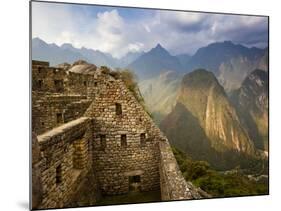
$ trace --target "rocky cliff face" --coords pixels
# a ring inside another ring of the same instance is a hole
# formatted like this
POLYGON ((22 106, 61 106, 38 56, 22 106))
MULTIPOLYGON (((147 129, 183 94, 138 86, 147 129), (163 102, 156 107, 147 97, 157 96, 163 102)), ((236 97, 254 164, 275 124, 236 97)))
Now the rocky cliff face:
POLYGON ((258 69, 259 69, 263 70, 268 71, 269 65, 269 50, 267 47, 265 50, 265 53, 261 59, 259 63, 258 69))
POLYGON ((230 98, 234 105, 236 106, 243 125, 249 132, 249 134, 254 141, 256 147, 263 150, 268 151, 268 72, 262 70, 256 69, 244 80, 241 87, 232 93, 230 98))
MULTIPOLYGON (((242 154, 250 156, 255 155, 255 149, 253 143, 248 134, 243 128, 239 118, 235 109, 229 101, 222 86, 218 82, 214 74, 203 69, 199 69, 184 76, 181 85, 178 95, 176 107, 173 110, 161 123, 161 127, 173 144, 190 154, 193 155, 195 150, 198 155, 196 157, 202 158, 211 161, 220 162, 218 158, 225 153, 232 152, 236 154, 242 154)), ((228 162, 226 158, 224 162, 228 162)))

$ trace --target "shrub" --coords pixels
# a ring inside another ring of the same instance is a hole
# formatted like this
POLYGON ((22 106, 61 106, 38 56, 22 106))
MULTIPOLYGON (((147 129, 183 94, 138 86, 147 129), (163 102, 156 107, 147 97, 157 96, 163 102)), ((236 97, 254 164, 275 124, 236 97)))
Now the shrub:
POLYGON ((195 186, 199 187, 203 190, 215 197, 238 196, 249 195, 264 194, 268 194, 268 180, 266 179, 258 182, 248 179, 242 172, 239 168, 234 169, 237 170, 232 172, 234 173, 224 174, 223 172, 219 172, 211 168, 208 162, 202 161, 194 161, 184 153, 174 147, 172 147, 173 152, 184 177, 187 181, 191 181, 195 186))
POLYGON ((100 68, 102 73, 104 74, 108 74, 112 71, 106 66, 101 66, 100 68))

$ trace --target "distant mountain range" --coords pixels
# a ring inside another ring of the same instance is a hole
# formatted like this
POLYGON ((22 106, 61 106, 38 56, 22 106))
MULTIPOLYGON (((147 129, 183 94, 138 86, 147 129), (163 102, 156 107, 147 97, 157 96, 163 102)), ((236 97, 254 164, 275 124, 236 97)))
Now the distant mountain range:
POLYGON ((246 58, 251 61, 256 60, 262 57, 265 53, 265 49, 261 49, 253 47, 254 48, 248 48, 239 44, 235 44, 230 41, 225 41, 223 42, 218 42, 210 44, 208 46, 200 48, 197 51, 192 57, 189 61, 188 67, 191 71, 192 70, 199 68, 203 68, 208 70, 211 71, 216 74, 219 69, 221 64, 234 58, 238 58, 241 57, 246 58))
POLYGON ((32 58, 35 60, 40 60, 49 61, 51 65, 56 65, 67 62, 68 63, 72 63, 78 60, 84 60, 95 65, 100 66, 104 65, 112 68, 119 67, 125 67, 133 61, 138 57, 142 55, 145 52, 129 52, 127 55, 120 59, 115 58, 110 54, 102 52, 98 50, 89 49, 84 47, 80 48, 76 48, 71 45, 72 44, 66 43, 59 46, 55 44, 48 44, 44 41, 39 38, 32 38, 32 58))
POLYGON ((227 92, 234 90, 240 87, 242 82, 252 70, 257 69, 267 70, 268 58, 268 49, 250 48, 240 45, 235 44, 229 41, 213 43, 205 47, 199 48, 194 55, 183 54, 172 56, 164 47, 159 44, 147 52, 130 52, 120 59, 112 57, 111 54, 102 52, 98 50, 84 48, 76 48, 69 44, 64 44, 60 46, 53 44, 48 44, 39 38, 34 38, 32 41, 32 58, 38 60, 44 60, 48 61, 53 65, 57 65, 65 62, 72 63, 78 60, 85 60, 98 66, 105 65, 113 68, 117 67, 133 69, 140 81, 157 77, 162 73, 169 71, 174 71, 182 75, 198 68, 203 68, 214 73, 227 92))
POLYGON ((214 43, 200 49, 192 56, 185 54, 175 56, 171 56, 161 45, 159 45, 135 60, 129 67, 135 71, 141 77, 140 88, 147 105, 157 122, 163 118, 175 103, 172 99, 175 99, 179 83, 184 74, 190 72, 194 69, 204 67, 214 73, 220 83, 228 94, 240 87, 244 79, 255 69, 262 69, 267 71, 268 65, 268 49, 248 48, 241 45, 236 45, 229 41, 226 42, 214 43), (172 72, 174 77, 170 77, 167 81, 164 76, 171 75, 172 72))
POLYGON ((227 92, 239 88, 242 82, 252 70, 257 69, 257 68, 267 70, 268 58, 266 55, 269 49, 249 48, 241 45, 237 45, 229 41, 224 41, 226 42, 213 43, 205 47, 198 49, 196 53, 193 55, 184 54, 173 56, 159 44, 154 48, 140 56, 135 61, 128 65, 128 67, 136 72, 140 79, 150 79, 157 76, 161 73, 168 71, 176 71, 181 74, 187 73, 199 68, 205 69, 214 73, 227 92))
POLYGON ((250 48, 237 44, 235 44, 230 41, 224 41, 226 42, 213 43, 205 47, 199 49, 192 57, 189 61, 188 66, 187 65, 188 70, 193 70, 199 68, 203 68, 208 70, 214 73, 227 92, 238 88, 250 72, 257 68, 267 68, 267 64, 262 67, 262 61, 264 56, 268 51, 268 49, 250 48))

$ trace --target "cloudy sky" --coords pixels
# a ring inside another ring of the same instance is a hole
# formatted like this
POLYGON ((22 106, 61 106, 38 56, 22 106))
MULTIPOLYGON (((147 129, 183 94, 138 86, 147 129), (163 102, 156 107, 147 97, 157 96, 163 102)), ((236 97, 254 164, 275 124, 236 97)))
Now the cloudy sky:
POLYGON ((205 46, 210 43, 228 40, 251 47, 266 47, 268 40, 268 19, 265 17, 245 16, 186 12, 144 9, 126 8, 82 5, 51 3, 32 2, 32 37, 38 37, 49 43, 55 43, 58 45, 65 43, 70 43, 75 47, 83 47, 97 49, 111 54, 115 57, 120 58, 130 51, 148 51, 158 43, 165 47, 172 55, 186 53, 193 54, 199 48, 205 46))

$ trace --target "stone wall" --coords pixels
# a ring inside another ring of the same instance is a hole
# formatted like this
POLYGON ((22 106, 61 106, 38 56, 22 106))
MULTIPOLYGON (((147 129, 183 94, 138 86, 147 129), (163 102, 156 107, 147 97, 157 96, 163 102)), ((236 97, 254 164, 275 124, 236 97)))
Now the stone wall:
POLYGON ((34 63, 33 61, 32 66, 32 89, 33 91, 52 92, 63 92, 64 88, 63 87, 66 74, 66 73, 62 68, 50 67, 49 67, 48 63, 44 65, 41 65, 36 62, 34 63))
POLYGON ((155 190, 160 189, 159 182, 159 157, 158 142, 161 136, 160 130, 156 127, 151 119, 134 97, 131 92, 127 89, 121 80, 116 80, 109 76, 100 76, 100 83, 106 84, 100 90, 99 96, 96 97, 84 115, 94 119, 93 156, 93 162, 97 172, 97 177, 102 193, 107 195, 128 193, 130 190, 130 178, 136 176, 140 177, 139 187, 141 191, 155 190), (122 144, 122 135, 125 140, 122 144), (118 105, 120 110, 118 115, 118 105))
POLYGON ((82 117, 42 134, 37 137, 42 155, 40 166, 42 187, 42 201, 39 208, 55 208, 68 206, 75 194, 80 194, 76 191, 82 184, 84 179, 92 168, 92 154, 91 139, 92 135, 91 122, 89 118, 82 117))
POLYGON ((100 73, 94 70, 92 70, 91 74, 83 74, 70 71, 73 69, 76 70, 76 66, 70 66, 70 69, 66 69, 61 67, 50 67, 48 62, 34 61, 32 63, 32 130, 38 134, 40 134, 60 125, 75 119, 82 117, 91 102, 98 93, 101 86, 98 81, 97 78, 100 73))
POLYGON ((93 97, 96 91, 97 83, 96 78, 97 76, 95 75, 74 73, 69 71, 66 77, 65 78, 65 85, 64 83, 65 88, 65 92, 71 94, 76 94, 87 95, 91 96, 91 93, 93 93, 93 97))
POLYGON ((201 193, 200 195, 199 191, 204 192, 198 189, 190 183, 186 182, 181 172, 174 156, 168 140, 166 139, 159 143, 160 159, 159 165, 160 167, 160 175, 161 193, 161 197, 163 201, 175 200, 198 199, 202 198, 201 193))
POLYGON ((84 74, 73 72, 77 70, 76 66, 71 66, 67 69, 60 67, 50 67, 48 62, 32 61, 32 91, 47 93, 61 93, 69 95, 79 95, 90 96, 94 97, 96 92, 98 91, 98 82, 97 77, 99 74, 97 70, 91 66, 92 68, 90 73, 84 74))
POLYGON ((39 145, 36 134, 34 133, 32 133, 32 175, 31 179, 32 183, 32 193, 31 197, 32 209, 37 208, 39 207, 42 201, 43 197, 43 188, 41 172, 41 167, 43 160, 41 154, 40 146, 39 145))
POLYGON ((69 95, 57 94, 39 93, 33 92, 32 105, 32 130, 38 134, 40 134, 46 131, 63 124, 76 119, 82 116, 88 107, 90 105, 91 101, 87 99, 87 97, 83 95, 69 95))

